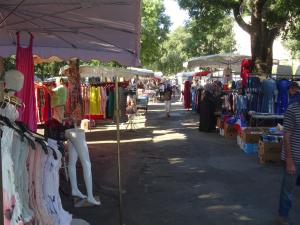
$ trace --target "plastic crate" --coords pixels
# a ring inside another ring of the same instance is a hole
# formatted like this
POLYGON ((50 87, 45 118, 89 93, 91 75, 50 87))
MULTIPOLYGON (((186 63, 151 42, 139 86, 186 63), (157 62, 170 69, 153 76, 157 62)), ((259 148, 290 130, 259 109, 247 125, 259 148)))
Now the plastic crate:
POLYGON ((247 144, 243 144, 243 148, 242 148, 245 153, 248 154, 253 154, 258 153, 259 147, 259 145, 257 144, 245 143, 247 144))

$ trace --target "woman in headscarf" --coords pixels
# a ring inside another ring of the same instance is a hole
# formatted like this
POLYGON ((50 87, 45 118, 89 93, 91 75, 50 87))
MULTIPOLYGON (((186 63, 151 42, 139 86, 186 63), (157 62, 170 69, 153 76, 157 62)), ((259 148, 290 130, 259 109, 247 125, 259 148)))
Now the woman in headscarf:
POLYGON ((215 86, 212 84, 206 84, 204 88, 204 92, 200 108, 200 118, 199 131, 210 132, 215 130, 216 128, 216 117, 214 113, 215 113, 216 107, 216 101, 214 95, 215 86))

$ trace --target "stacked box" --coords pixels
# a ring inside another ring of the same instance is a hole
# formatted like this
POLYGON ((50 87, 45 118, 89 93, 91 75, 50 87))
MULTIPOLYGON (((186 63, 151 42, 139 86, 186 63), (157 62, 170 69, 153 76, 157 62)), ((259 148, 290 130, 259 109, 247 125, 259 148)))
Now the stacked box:
POLYGON ((249 144, 258 144, 258 143, 260 139, 262 134, 268 130, 270 128, 264 127, 248 127, 243 130, 241 134, 241 137, 244 143, 249 144))
POLYGON ((259 143, 259 158, 261 162, 261 163, 272 162, 276 162, 276 163, 281 161, 281 155, 282 147, 282 143, 264 142, 260 140, 259 143))
POLYGON ((241 136, 242 135, 237 135, 237 144, 239 145, 240 149, 242 149, 245 153, 249 154, 253 154, 258 152, 259 147, 258 144, 247 143, 246 144, 243 140, 241 136))
POLYGON ((234 139, 238 138, 237 137, 237 133, 238 134, 236 129, 234 125, 229 125, 231 124, 224 123, 224 134, 225 138, 234 139))

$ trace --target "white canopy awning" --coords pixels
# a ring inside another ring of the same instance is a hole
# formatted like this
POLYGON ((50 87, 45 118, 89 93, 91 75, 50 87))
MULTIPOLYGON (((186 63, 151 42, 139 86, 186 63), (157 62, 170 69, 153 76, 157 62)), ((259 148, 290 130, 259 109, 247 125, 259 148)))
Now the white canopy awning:
POLYGON ((154 71, 146 69, 140 68, 128 67, 127 69, 133 74, 143 77, 154 77, 154 71))
POLYGON ((141 0, 77 0, 0 0, 0 55, 4 57, 12 55, 16 53, 16 32, 21 31, 21 40, 22 46, 28 46, 28 32, 32 33, 34 37, 33 46, 33 53, 44 58, 56 56, 62 59, 69 59, 75 57, 84 60, 97 59, 104 62, 111 61, 116 61, 122 65, 133 66, 139 66, 140 38, 141 0))
POLYGON ((177 78, 182 77, 191 77, 196 73, 194 72, 179 72, 181 73, 177 73, 176 76, 177 78))
POLYGON ((249 56, 236 54, 234 53, 222 53, 224 54, 219 54, 203 56, 199 57, 193 58, 184 63, 184 66, 188 68, 203 67, 207 67, 216 68, 223 67, 223 68, 228 66, 232 67, 236 66, 240 66, 242 60, 246 58, 252 58, 249 56))
MULTIPOLYGON (((83 78, 86 77, 101 77, 105 78, 122 77, 128 79, 138 76, 143 76, 143 77, 147 76, 149 77, 153 76, 154 72, 149 70, 142 71, 126 68, 119 68, 103 66, 80 66, 79 69, 80 76, 83 78)), ((68 64, 60 69, 60 74, 64 74, 64 70, 65 71, 69 68, 68 64)))

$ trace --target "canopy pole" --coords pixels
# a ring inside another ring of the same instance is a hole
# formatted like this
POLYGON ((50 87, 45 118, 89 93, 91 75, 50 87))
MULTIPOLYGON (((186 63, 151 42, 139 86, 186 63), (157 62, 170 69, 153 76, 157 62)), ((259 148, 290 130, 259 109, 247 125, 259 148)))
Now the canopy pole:
POLYGON ((120 77, 116 76, 115 83, 115 92, 116 106, 115 115, 116 121, 117 143, 117 147, 118 173, 118 182, 119 200, 119 225, 124 225, 123 220, 123 211, 122 194, 122 190, 121 163, 120 144, 120 117, 119 98, 119 82, 118 84, 119 78, 120 77))
MULTIPOLYGON (((3 190, 2 173, 2 153, 1 155, 2 150, 1 147, 2 131, 0 128, 0 214, 0 225, 2 225, 4 224, 3 209, 3 190)), ((4 77, 4 71, 5 73, 4 64, 4 60, 1 56, 0 58, 0 99, 1 97, 0 101, 2 101, 4 92, 4 81, 3 83, 4 77)))

